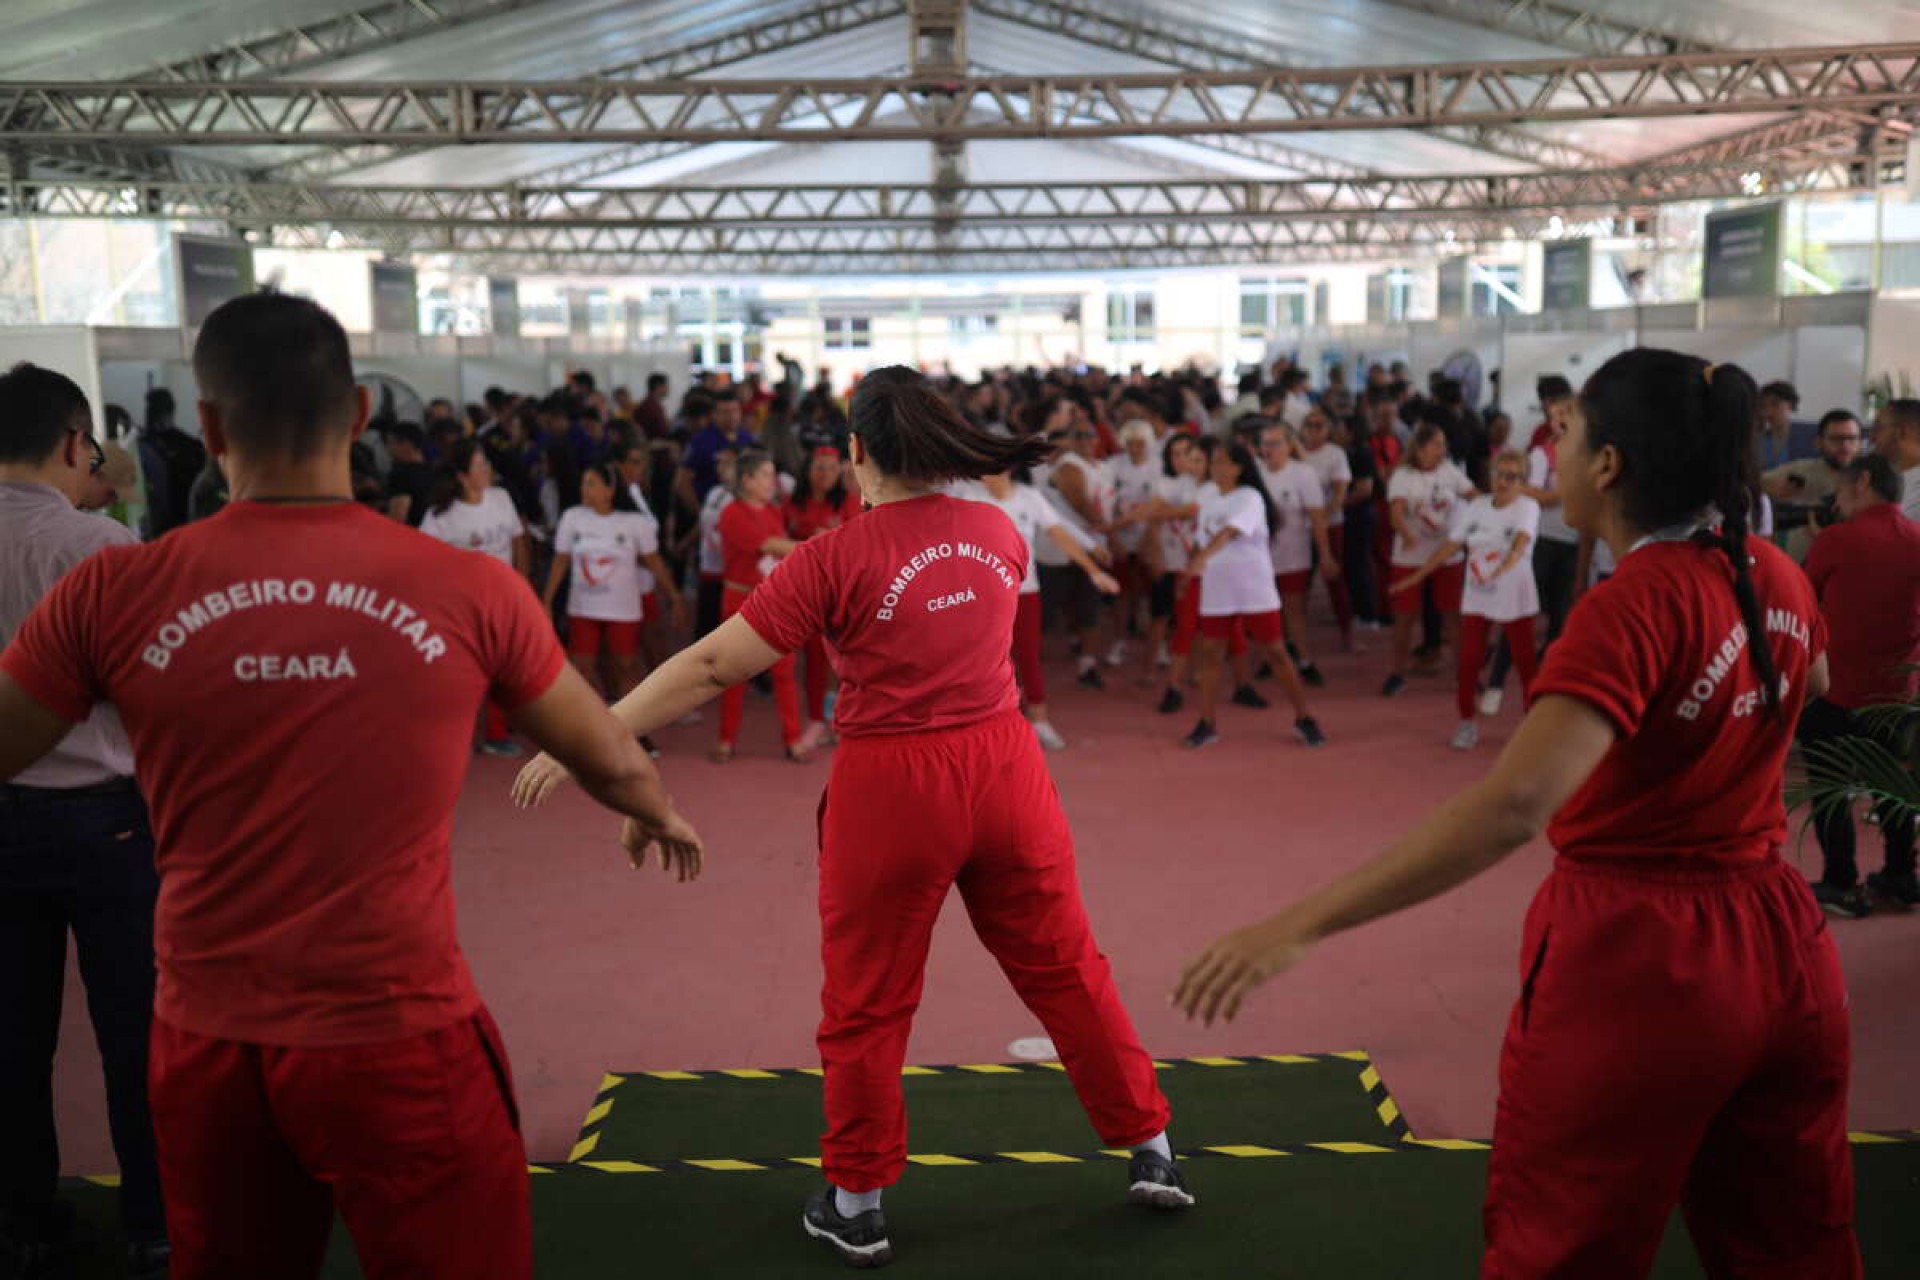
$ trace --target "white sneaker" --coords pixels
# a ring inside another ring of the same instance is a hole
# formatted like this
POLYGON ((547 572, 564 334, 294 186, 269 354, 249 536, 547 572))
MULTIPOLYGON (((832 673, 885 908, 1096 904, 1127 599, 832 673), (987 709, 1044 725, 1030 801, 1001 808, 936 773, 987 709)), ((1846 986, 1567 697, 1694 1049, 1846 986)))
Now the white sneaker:
POLYGON ((1489 717, 1498 716, 1503 704, 1503 689, 1496 687, 1492 687, 1483 691, 1479 697, 1478 708, 1481 715, 1489 717))
POLYGON ((1172 658, 1168 648, 1164 643, 1156 652, 1156 668, 1167 668, 1171 666, 1172 658))
POLYGON ((1036 737, 1044 749, 1057 751, 1067 748, 1067 742, 1049 722, 1042 721, 1033 723, 1033 729, 1036 737))
POLYGON ((1459 751, 1471 751, 1477 746, 1479 739, 1478 721, 1466 720, 1460 723, 1450 742, 1452 749, 1459 751))
POLYGON ((1124 641, 1116 640, 1111 646, 1105 658, 1106 665, 1110 667, 1119 667, 1125 662, 1127 651, 1124 641))
POLYGON ((676 723, 681 726, 691 726, 698 725, 704 722, 704 715, 700 710, 695 709, 679 719, 676 723))

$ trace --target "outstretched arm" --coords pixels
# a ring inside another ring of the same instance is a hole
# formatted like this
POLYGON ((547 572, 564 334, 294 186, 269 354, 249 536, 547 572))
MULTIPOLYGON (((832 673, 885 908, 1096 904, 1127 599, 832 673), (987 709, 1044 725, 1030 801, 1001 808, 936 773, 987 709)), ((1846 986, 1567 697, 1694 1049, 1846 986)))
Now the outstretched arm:
POLYGON ((73 723, 50 710, 30 695, 9 675, 0 671, 0 782, 9 781, 54 749, 71 729, 73 723))
POLYGON ((1465 544, 1449 541, 1440 546, 1426 563, 1413 573, 1393 583, 1389 588, 1389 593, 1399 593, 1415 587, 1447 563, 1464 548, 1465 544))
POLYGON ((1072 562, 1088 575, 1098 589, 1104 594, 1113 595, 1119 592, 1119 583, 1108 574, 1064 525, 1057 524, 1046 530, 1048 538, 1067 555, 1072 562))

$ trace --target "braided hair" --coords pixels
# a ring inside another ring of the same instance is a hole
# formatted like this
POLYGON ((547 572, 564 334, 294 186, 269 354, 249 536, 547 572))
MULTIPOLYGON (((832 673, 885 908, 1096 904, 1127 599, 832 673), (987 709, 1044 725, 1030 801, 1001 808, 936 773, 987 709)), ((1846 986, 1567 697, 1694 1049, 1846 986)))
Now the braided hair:
POLYGON ((1736 365, 1715 365, 1696 356, 1652 348, 1637 348, 1613 357, 1591 376, 1580 395, 1590 453, 1611 444, 1622 458, 1624 516, 1635 528, 1653 531, 1696 519, 1708 524, 1695 538, 1723 552, 1729 564, 1732 586, 1748 636, 1747 649, 1770 713, 1780 712, 1780 681, 1771 650, 1765 642, 1764 609, 1752 579, 1748 539, 1758 480, 1753 450, 1759 399, 1753 378, 1736 365))

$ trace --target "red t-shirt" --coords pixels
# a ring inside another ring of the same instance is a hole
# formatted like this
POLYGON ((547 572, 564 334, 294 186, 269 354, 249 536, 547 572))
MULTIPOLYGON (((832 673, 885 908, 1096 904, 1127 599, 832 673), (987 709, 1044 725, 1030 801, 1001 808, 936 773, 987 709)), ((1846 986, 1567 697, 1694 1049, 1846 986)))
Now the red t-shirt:
POLYGON ((786 508, 787 530, 796 541, 803 541, 829 529, 849 522, 862 512, 861 500, 856 493, 849 491, 843 503, 836 507, 823 497, 811 498, 804 502, 789 502, 786 508))
POLYGON ((1558 852, 1572 858, 1703 858, 1732 863, 1764 862, 1784 843, 1787 831, 1782 789, 1786 754, 1806 692, 1806 672, 1828 643, 1811 588, 1791 559, 1767 541, 1751 537, 1752 576, 1766 619, 1766 639, 1783 682, 1780 716, 1769 716, 1761 696, 1724 551, 1688 541, 1658 541, 1626 555, 1612 577, 1582 598, 1547 657, 1529 698, 1564 695, 1591 705, 1613 724, 1619 737, 1592 776, 1555 816, 1547 835, 1558 852))
POLYGON ((741 612, 759 635, 781 652, 793 652, 822 632, 834 650, 841 683, 835 715, 836 730, 848 738, 944 729, 972 724, 1019 705, 1010 655, 1012 628, 1029 553, 1013 523, 994 505, 933 495, 877 506, 851 523, 804 541, 746 601, 741 612))
POLYGON ((1880 503, 1818 534, 1804 566, 1819 599, 1831 636, 1831 686, 1826 699, 1848 709, 1906 701, 1915 689, 1915 672, 1900 669, 1920 662, 1920 524, 1906 517, 1898 503, 1880 503))
POLYGON ((454 805, 466 775, 475 713, 489 695, 511 711, 548 691, 566 661, 537 599, 505 563, 446 545, 355 504, 299 508, 240 503, 149 545, 103 550, 65 577, 21 626, 0 667, 49 710, 78 722, 98 700, 117 705, 135 750, 137 779, 152 808, 161 886, 155 922, 158 1017, 200 1035, 275 1045, 339 1045, 398 1039, 439 1028, 473 1013, 479 999, 456 937, 449 850, 454 805))
POLYGON ((779 561, 761 549, 769 538, 788 538, 784 509, 777 505, 756 506, 737 499, 723 509, 718 523, 724 560, 723 578, 726 583, 751 588, 759 584, 779 561))

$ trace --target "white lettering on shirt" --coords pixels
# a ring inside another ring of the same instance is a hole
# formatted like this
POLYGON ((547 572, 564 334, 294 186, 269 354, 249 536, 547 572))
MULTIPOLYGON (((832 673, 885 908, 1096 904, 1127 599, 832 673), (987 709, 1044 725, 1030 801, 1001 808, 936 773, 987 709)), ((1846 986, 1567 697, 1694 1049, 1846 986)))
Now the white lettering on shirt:
POLYGON ((235 677, 242 682, 309 681, 336 680, 357 678, 357 672, 348 649, 343 647, 335 654, 290 655, 272 654, 252 654, 235 657, 233 668, 235 677))
MULTIPOLYGON (((1712 700, 1729 674, 1736 669, 1748 643, 1748 633, 1744 624, 1736 624, 1719 646, 1706 666, 1687 690, 1687 696, 1675 710, 1680 719, 1691 721, 1697 720, 1708 702, 1712 700)), ((1773 608, 1767 611, 1766 630, 1769 634, 1785 634, 1809 654, 1811 649, 1811 629, 1808 621, 1789 609, 1773 608)), ((1736 698, 1730 712, 1736 718, 1752 715, 1763 700, 1760 691, 1751 691, 1736 698)), ((1791 679, 1781 676, 1781 697, 1784 702, 1791 690, 1791 679)))
MULTIPOLYGON (((237 612, 268 605, 311 605, 323 599, 327 607, 354 611, 389 627, 411 644, 424 662, 431 664, 449 652, 447 643, 416 608, 364 585, 338 581, 327 584, 324 595, 312 580, 264 579, 234 583, 208 592, 182 606, 157 628, 151 641, 142 651, 142 660, 155 670, 166 670, 174 656, 191 638, 237 612)), ((337 675, 268 676, 261 674, 266 655, 250 655, 236 660, 235 672, 242 680, 275 679, 341 678, 337 675), (240 671, 240 662, 248 662, 247 674, 240 671)))
POLYGON ((978 598, 970 587, 960 592, 944 595, 930 599, 926 606, 927 612, 935 612, 961 606, 974 601, 978 598))
POLYGON ((925 568, 937 561, 952 558, 954 554, 954 544, 944 542, 924 548, 898 569, 883 595, 881 607, 876 614, 877 620, 891 620, 910 584, 925 568))

